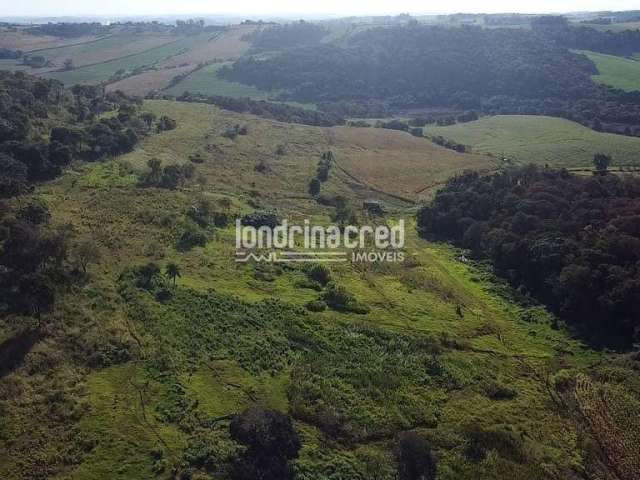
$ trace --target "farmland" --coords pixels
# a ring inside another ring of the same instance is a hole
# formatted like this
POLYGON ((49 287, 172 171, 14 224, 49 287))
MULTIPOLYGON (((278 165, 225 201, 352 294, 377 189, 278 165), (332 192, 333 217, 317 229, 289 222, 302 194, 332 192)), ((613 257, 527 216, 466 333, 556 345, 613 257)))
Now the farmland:
POLYGON ((640 90, 640 61, 630 59, 626 58, 585 51, 579 53, 582 53, 588 56, 596 65, 600 74, 592 78, 597 82, 624 90, 629 91, 640 90))
POLYGON ((605 133, 597 132, 570 121, 556 118, 537 116, 496 116, 483 118, 474 122, 444 127, 427 127, 427 135, 439 135, 471 147, 473 152, 492 155, 497 158, 506 158, 518 164, 531 163, 563 167, 590 167, 595 153, 605 153, 613 156, 615 165, 640 165, 640 139, 605 133))
POLYGON ((257 89, 257 88, 221 79, 216 76, 217 72, 224 64, 218 63, 209 65, 197 70, 173 87, 167 89, 167 93, 178 96, 186 91, 208 95, 216 95, 232 97, 248 97, 257 100, 267 100, 269 97, 268 93, 257 89))
POLYGON ((66 59, 71 59, 75 67, 79 67, 97 64, 135 55, 175 41, 175 37, 165 35, 124 33, 122 34, 112 35, 90 42, 55 48, 38 50, 37 54, 44 56, 53 63, 52 68, 61 68, 66 59))
POLYGON ((136 54, 63 72, 56 72, 48 73, 47 77, 61 81, 69 86, 78 83, 97 83, 105 81, 109 79, 118 71, 132 72, 142 68, 151 67, 176 55, 185 51, 204 40, 205 35, 180 39, 164 45, 136 54))

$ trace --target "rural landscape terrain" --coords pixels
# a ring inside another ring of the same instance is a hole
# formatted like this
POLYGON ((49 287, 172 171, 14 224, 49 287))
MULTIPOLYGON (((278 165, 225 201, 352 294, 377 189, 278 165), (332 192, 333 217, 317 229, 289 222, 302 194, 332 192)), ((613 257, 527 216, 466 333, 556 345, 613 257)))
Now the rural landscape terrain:
POLYGON ((209 20, 0 23, 0 478, 14 480, 180 479, 253 480, 638 480, 640 476, 640 11, 549 15, 514 14, 353 17, 311 21, 248 20, 230 25, 209 20), (281 224, 405 226, 403 262, 283 263, 236 262, 236 219, 243 225, 272 228, 281 224))

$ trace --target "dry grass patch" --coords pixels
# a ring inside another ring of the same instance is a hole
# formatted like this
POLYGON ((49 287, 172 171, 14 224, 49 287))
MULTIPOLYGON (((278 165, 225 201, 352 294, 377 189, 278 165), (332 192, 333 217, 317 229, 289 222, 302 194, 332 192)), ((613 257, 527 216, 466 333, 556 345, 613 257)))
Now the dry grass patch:
POLYGON ((405 198, 415 200, 429 198, 447 179, 466 170, 490 171, 495 168, 494 160, 483 155, 462 154, 440 147, 423 138, 413 137, 407 133, 391 130, 367 128, 336 127, 329 130, 330 140, 336 153, 339 166, 351 175, 372 188, 405 198))

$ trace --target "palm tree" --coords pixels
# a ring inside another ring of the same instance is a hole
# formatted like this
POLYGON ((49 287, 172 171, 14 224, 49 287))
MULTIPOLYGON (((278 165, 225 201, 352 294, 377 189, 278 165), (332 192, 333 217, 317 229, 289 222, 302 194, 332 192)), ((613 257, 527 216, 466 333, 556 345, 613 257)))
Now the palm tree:
POLYGON ((165 273, 168 277, 172 279, 174 287, 175 287, 176 283, 176 278, 181 276, 180 268, 177 264, 173 263, 169 263, 165 268, 165 273))

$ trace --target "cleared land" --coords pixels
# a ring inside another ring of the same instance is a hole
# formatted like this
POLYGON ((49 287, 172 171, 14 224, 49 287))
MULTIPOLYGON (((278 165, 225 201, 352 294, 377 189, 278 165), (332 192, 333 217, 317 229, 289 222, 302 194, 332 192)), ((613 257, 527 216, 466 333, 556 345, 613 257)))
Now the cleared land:
POLYGON ((369 186, 407 199, 418 200, 430 197, 438 187, 450 177, 467 169, 486 171, 493 170, 496 166, 495 160, 487 156, 468 154, 461 154, 438 146, 425 139, 413 137, 407 133, 384 129, 370 128, 337 127, 330 130, 329 136, 332 146, 338 153, 338 163, 350 174, 369 186))
POLYGON ((597 66, 599 73, 600 74, 592 77, 594 81, 617 88, 628 91, 640 90, 640 61, 609 55, 586 51, 579 52, 587 55, 597 66))
POLYGON ((427 127, 426 135, 439 135, 471 147, 474 152, 492 155, 499 158, 505 158, 516 163, 533 163, 542 165, 547 164, 558 167, 591 167, 594 153, 605 153, 613 156, 615 165, 640 165, 640 138, 597 132, 571 121, 557 118, 538 116, 497 116, 483 118, 474 122, 444 127, 427 127))
POLYGON ((163 35, 127 33, 113 35, 91 42, 75 45, 41 50, 37 53, 43 56, 53 63, 53 67, 62 67, 65 60, 71 59, 75 67, 81 67, 87 65, 92 65, 134 55, 176 41, 176 37, 163 35))
POLYGON ((107 91, 111 91, 120 90, 129 95, 143 96, 152 91, 158 91, 162 90, 178 75, 189 73, 193 67, 189 65, 175 68, 165 68, 157 67, 139 74, 130 76, 116 82, 110 83, 106 86, 107 91))
POLYGON ((192 46, 189 50, 174 57, 167 62, 166 66, 178 66, 185 63, 196 64, 217 59, 231 59, 240 56, 246 52, 251 45, 246 41, 242 40, 243 36, 253 31, 255 27, 251 26, 234 26, 225 31, 212 34, 201 35, 200 41, 192 46))
POLYGON ((96 40, 99 37, 93 36, 89 36, 65 39, 46 35, 34 35, 28 34, 22 29, 12 30, 5 28, 0 28, 0 48, 6 48, 14 50, 20 50, 28 52, 51 48, 59 47, 67 45, 79 44, 96 40))
POLYGON ((51 72, 46 76, 59 80, 68 85, 79 83, 97 83, 108 80, 118 71, 132 72, 138 69, 149 68, 185 51, 197 44, 203 40, 202 36, 194 36, 185 38, 136 54, 121 58, 63 72, 51 72))
POLYGON ((243 98, 247 97, 258 100, 265 100, 269 98, 268 93, 247 85, 228 81, 217 77, 217 71, 224 65, 219 63, 206 66, 193 72, 183 80, 176 85, 166 90, 168 94, 176 95, 180 95, 186 91, 208 95, 216 95, 239 98, 243 98))

